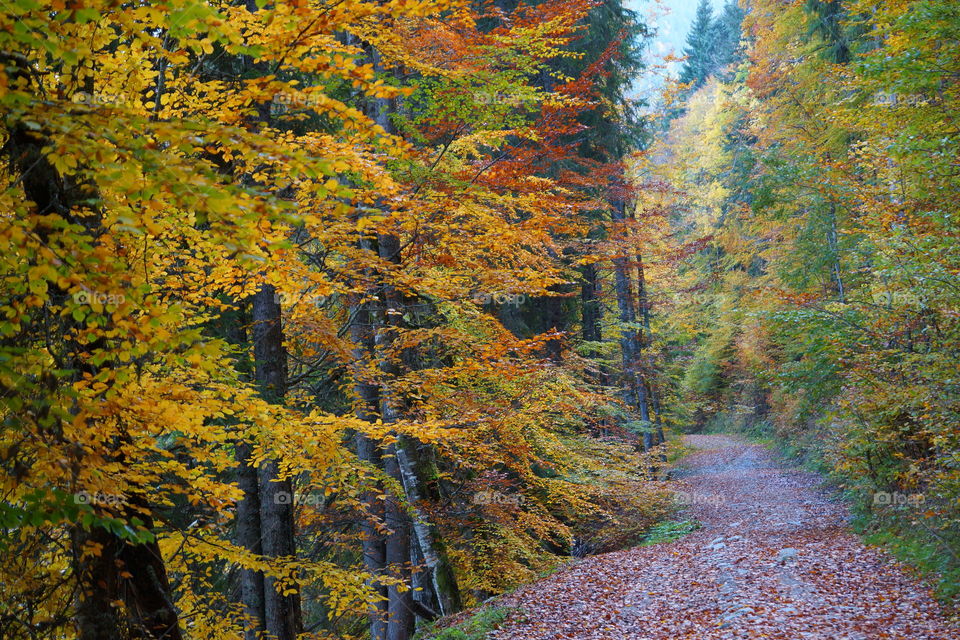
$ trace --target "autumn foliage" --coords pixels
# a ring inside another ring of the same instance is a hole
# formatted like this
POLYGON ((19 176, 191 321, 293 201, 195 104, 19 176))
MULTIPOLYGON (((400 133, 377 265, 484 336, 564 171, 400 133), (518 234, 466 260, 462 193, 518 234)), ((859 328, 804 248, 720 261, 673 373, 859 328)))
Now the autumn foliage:
POLYGON ((630 434, 597 412, 614 402, 590 374, 595 365, 570 348, 570 314, 527 322, 518 315, 534 301, 560 308, 577 276, 575 260, 600 260, 582 243, 594 214, 608 207, 607 187, 620 157, 586 158, 578 150, 586 113, 616 117, 598 93, 622 35, 592 53, 577 50, 593 6, 572 1, 504 7, 441 1, 237 3, 176 1, 159 4, 17 2, 0 14, 0 100, 3 106, 2 229, 0 500, 0 635, 6 637, 163 638, 312 637, 408 634, 414 618, 450 612, 525 581, 577 549, 597 551, 627 543, 668 508, 630 434))
POLYGON ((763 435, 775 435, 788 449, 819 461, 870 515, 866 529, 894 531, 894 538, 913 539, 909 558, 940 574, 944 593, 955 595, 958 542, 958 390, 954 364, 958 333, 957 190, 957 4, 931 1, 787 2, 756 0, 744 20, 743 53, 736 64, 717 73, 686 100, 679 115, 637 169, 649 180, 669 183, 673 189, 647 199, 647 208, 667 211, 672 223, 662 235, 666 254, 680 261, 654 281, 654 293, 671 309, 660 332, 674 338, 665 344, 688 421, 696 426, 733 425, 763 435))

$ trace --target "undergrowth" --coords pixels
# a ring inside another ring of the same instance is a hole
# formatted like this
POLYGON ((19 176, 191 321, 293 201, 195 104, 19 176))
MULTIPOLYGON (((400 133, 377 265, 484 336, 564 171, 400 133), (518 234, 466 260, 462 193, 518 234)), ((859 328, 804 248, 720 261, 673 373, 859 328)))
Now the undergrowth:
POLYGON ((414 640, 483 640, 491 632, 499 628, 511 613, 519 610, 517 608, 492 606, 480 609, 465 620, 455 625, 438 630, 434 624, 427 625, 415 635, 414 640))
POLYGON ((863 511, 853 521, 854 530, 861 536, 866 544, 878 546, 887 550, 899 560, 914 569, 917 574, 933 584, 935 596, 949 608, 948 612, 954 620, 960 620, 960 561, 954 549, 957 541, 938 540, 921 529, 917 529, 915 522, 873 515, 863 511))
POLYGON ((667 542, 672 542, 701 528, 701 523, 693 520, 685 520, 683 521, 668 521, 660 523, 650 528, 646 533, 643 539, 638 546, 647 546, 667 542))

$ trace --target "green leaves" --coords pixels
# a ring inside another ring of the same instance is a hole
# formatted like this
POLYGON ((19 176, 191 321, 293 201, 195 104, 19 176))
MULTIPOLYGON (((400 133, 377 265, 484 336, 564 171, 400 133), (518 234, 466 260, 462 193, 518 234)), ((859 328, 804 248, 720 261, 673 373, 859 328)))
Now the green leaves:
MULTIPOLYGON (((58 527, 63 525, 74 526, 79 525, 86 529, 98 527, 109 531, 122 539, 134 544, 153 541, 154 537, 152 532, 144 528, 141 518, 133 517, 127 519, 104 514, 90 503, 89 494, 83 492, 71 493, 55 488, 44 490, 35 490, 22 496, 17 502, 0 501, 0 529, 15 530, 29 527, 38 528, 58 527)), ((4 537, 0 536, 0 545, 4 545, 4 537)))

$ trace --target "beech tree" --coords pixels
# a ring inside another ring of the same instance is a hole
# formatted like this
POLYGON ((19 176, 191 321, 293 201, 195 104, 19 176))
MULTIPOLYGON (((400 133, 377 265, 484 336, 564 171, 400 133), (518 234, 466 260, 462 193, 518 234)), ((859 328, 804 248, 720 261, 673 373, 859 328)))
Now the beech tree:
POLYGON ((566 339, 566 319, 544 335, 506 331, 498 309, 528 299, 552 299, 572 282, 563 247, 584 229, 579 213, 596 209, 595 197, 581 186, 602 168, 584 165, 574 141, 596 93, 589 65, 542 80, 577 55, 572 47, 591 9, 572 2, 499 7, 500 14, 442 2, 255 5, 179 2, 166 6, 16 6, 3 12, 2 61, 4 225, 3 324, 2 538, 3 634, 12 637, 319 637, 340 633, 407 639, 419 621, 454 612, 558 563, 580 539, 598 548, 626 539, 658 518, 670 500, 638 475, 631 434, 618 441, 593 440, 594 411, 607 398, 586 382, 584 361, 565 348, 548 364, 542 356, 566 339), (610 466, 617 479, 584 486, 576 479, 583 470, 610 466))

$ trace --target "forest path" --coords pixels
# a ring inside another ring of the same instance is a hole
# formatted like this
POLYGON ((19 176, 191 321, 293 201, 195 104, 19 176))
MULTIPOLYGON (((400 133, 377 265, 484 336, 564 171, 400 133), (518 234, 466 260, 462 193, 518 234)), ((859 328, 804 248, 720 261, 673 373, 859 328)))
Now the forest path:
POLYGON ((781 466, 765 448, 728 435, 694 435, 685 439, 696 450, 682 460, 676 476, 689 505, 680 517, 698 520, 703 528, 676 541, 590 557, 502 599, 504 605, 521 607, 523 615, 515 615, 490 637, 499 640, 539 639, 724 640, 759 638, 791 640, 943 640, 960 639, 960 630, 949 626, 927 589, 910 577, 889 555, 863 545, 849 529, 846 509, 819 488, 822 480, 815 474, 781 466))

